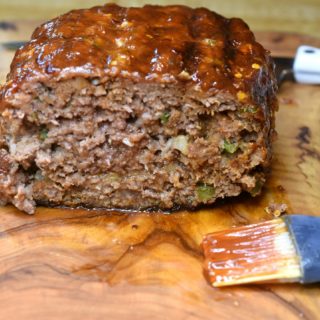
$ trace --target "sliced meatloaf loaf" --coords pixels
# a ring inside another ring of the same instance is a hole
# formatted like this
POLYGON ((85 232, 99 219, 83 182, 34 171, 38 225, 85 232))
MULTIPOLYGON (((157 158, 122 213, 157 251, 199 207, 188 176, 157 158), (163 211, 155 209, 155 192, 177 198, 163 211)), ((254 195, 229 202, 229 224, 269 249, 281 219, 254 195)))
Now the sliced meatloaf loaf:
POLYGON ((213 203, 216 199, 238 195, 244 190, 256 195, 265 181, 265 175, 271 160, 271 142, 274 135, 274 112, 276 108, 274 65, 267 51, 257 42, 246 24, 240 18, 227 19, 204 8, 193 9, 183 6, 146 6, 142 8, 126 8, 110 4, 90 9, 72 11, 44 24, 35 30, 30 41, 16 52, 7 81, 0 90, 0 204, 12 203, 22 211, 34 213, 36 204, 130 209, 195 207, 200 204, 213 203))

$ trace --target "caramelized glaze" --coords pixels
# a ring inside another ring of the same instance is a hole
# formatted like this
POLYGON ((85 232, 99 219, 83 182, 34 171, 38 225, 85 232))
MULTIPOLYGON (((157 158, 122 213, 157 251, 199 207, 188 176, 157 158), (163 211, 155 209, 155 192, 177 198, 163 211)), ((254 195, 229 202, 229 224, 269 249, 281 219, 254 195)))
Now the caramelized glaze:
POLYGON ((235 228, 206 235, 202 243, 205 256, 205 268, 208 279, 212 285, 217 287, 227 285, 232 285, 253 282, 261 282, 294 281, 301 276, 297 254, 286 225, 282 218, 278 218, 273 220, 235 228))
POLYGON ((197 90, 208 91, 225 90, 241 101, 252 101, 260 105, 267 100, 273 102, 276 87, 272 62, 267 51, 256 42, 253 34, 242 20, 237 18, 227 19, 204 8, 192 9, 185 6, 155 6, 147 5, 142 8, 126 8, 110 4, 89 9, 75 10, 58 17, 42 25, 35 30, 30 41, 16 53, 5 85, 2 89, 2 102, 0 98, 0 110, 7 97, 21 89, 24 83, 30 81, 44 81, 49 78, 64 79, 76 76, 93 77, 101 76, 130 78, 136 81, 154 81, 164 83, 180 83, 193 85, 197 90))

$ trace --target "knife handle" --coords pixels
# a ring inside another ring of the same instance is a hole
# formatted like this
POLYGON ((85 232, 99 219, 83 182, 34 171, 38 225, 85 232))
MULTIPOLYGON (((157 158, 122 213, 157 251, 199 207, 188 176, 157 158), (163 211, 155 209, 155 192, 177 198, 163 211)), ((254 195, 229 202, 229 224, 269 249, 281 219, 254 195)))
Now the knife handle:
POLYGON ((311 84, 320 84, 320 49, 318 48, 303 45, 298 48, 297 51, 293 66, 294 77, 296 81, 300 83, 311 84))

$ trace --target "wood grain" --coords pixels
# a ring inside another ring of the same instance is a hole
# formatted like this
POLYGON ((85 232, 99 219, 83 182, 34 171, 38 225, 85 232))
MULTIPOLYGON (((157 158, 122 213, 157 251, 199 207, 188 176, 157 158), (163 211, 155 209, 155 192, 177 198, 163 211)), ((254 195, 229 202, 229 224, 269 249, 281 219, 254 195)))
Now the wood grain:
MULTIPOLYGON (((286 83, 279 92, 280 109, 277 115, 277 128, 279 136, 274 146, 275 150, 272 173, 261 197, 254 199, 244 196, 195 212, 181 212, 169 215, 138 213, 134 214, 115 212, 39 208, 34 216, 28 216, 9 206, 1 209, 0 240, 0 319, 110 319, 224 319, 319 319, 320 301, 320 286, 282 285, 260 285, 221 289, 213 289, 206 282, 202 273, 203 259, 200 244, 204 234, 234 226, 273 218, 263 210, 270 202, 287 203, 290 212, 320 215, 320 175, 320 92, 319 87, 286 83)), ((293 54, 296 45, 305 41, 305 37, 275 33, 262 33, 257 36, 276 54, 293 54)), ((33 28, 32 24, 24 22, 14 30, 0 31, 0 40, 25 38, 33 28)), ((3 80, 13 53, 4 52, 0 53, 0 73, 3 80)))

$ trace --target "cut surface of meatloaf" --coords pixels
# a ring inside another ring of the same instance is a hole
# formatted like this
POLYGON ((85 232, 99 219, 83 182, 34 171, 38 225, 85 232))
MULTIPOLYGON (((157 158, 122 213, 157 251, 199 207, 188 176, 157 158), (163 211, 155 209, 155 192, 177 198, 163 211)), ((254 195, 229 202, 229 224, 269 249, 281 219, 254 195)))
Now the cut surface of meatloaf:
POLYGON ((111 4, 89 9, 72 11, 44 24, 35 30, 30 41, 16 52, 6 83, 0 88, 0 204, 12 203, 21 210, 33 214, 36 204, 73 207, 138 209, 157 208, 166 210, 181 207, 195 207, 201 204, 212 203, 218 198, 239 195, 243 190, 255 195, 259 193, 271 161, 271 144, 274 134, 274 113, 277 106, 274 66, 268 52, 257 42, 246 24, 240 18, 227 19, 204 8, 193 9, 183 6, 146 6, 142 8, 126 8, 111 4))

